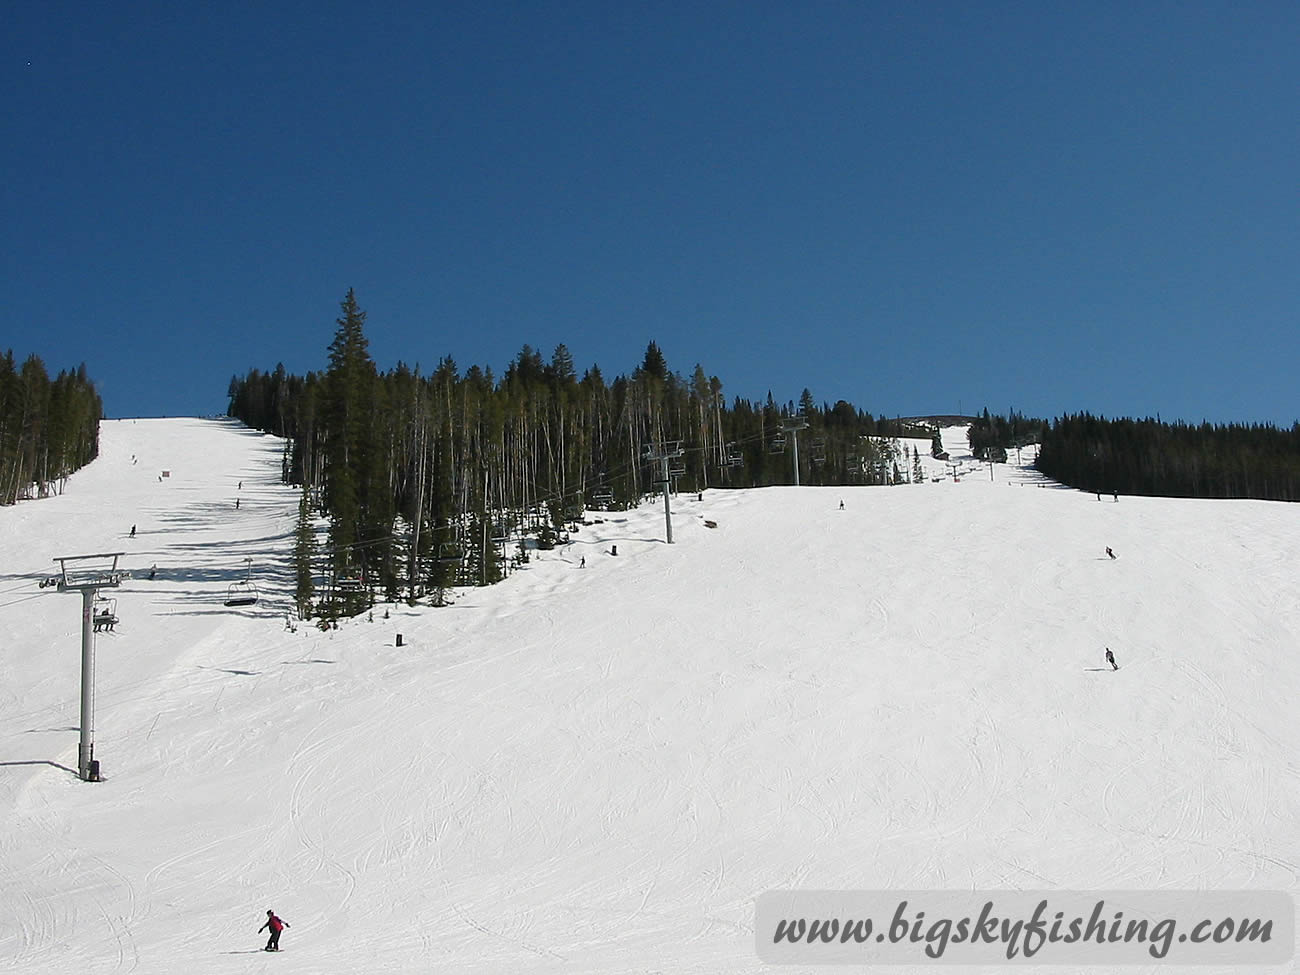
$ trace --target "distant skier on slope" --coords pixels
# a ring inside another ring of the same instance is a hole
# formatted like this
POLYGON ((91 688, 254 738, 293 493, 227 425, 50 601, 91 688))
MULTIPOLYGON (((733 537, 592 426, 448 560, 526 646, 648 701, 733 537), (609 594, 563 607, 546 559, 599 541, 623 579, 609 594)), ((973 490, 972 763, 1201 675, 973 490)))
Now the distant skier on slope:
POLYGON ((1117 671, 1119 669, 1112 651, 1107 646, 1105 653, 1105 659, 1112 667, 1113 671, 1117 671))
POLYGON ((1110 547, 1106 547, 1105 551, 1107 555, 1110 559, 1115 560, 1117 557, 1113 551, 1110 547))
POLYGON ((264 950, 269 951, 279 951, 278 941, 283 928, 291 927, 288 923, 277 917, 272 910, 267 910, 268 919, 265 924, 258 929, 258 933, 269 928, 270 932, 269 939, 264 950))

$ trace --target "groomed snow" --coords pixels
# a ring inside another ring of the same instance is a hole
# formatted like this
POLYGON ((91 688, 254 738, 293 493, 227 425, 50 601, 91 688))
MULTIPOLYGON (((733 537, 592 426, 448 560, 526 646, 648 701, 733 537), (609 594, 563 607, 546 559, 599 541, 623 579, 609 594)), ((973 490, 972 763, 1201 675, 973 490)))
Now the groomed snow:
MULTIPOLYGON (((1011 464, 914 486, 716 491, 674 499, 675 545, 666 546, 661 505, 610 515, 490 589, 461 591, 448 609, 386 607, 330 632, 285 626, 297 491, 279 483, 281 443, 221 419, 105 421, 100 458, 70 480, 65 495, 0 510, 0 966, 27 973, 755 973, 753 900, 767 889, 1296 889, 1300 884, 1300 599, 1300 508, 1265 502, 1105 498, 1063 489, 1011 464), (121 625, 98 639, 96 750, 106 781, 76 779, 80 598, 37 587, 57 556, 117 551, 136 576, 114 593, 121 625), (264 598, 253 608, 221 605, 249 556, 264 598), (257 952, 268 907, 291 923, 276 958, 257 952), (1109 645, 1122 668, 1112 673, 1101 656, 1109 645)), ((956 430, 945 434, 955 458, 966 451, 956 430)))

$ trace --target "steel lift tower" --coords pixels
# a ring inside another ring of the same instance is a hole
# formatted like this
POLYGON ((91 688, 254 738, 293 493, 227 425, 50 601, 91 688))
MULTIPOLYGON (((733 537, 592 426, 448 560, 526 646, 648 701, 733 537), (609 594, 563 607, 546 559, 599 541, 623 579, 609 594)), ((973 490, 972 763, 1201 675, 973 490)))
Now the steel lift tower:
POLYGON ((797 432, 808 427, 808 422, 805 416, 794 417, 782 419, 780 428, 783 435, 790 434, 793 445, 794 486, 800 486, 800 479, 798 453, 798 441, 797 432))
POLYGON ((670 472, 669 462, 683 457, 685 452, 681 441, 669 441, 645 446, 645 461, 662 463, 661 477, 654 482, 662 487, 666 522, 666 538, 668 545, 673 543, 670 503, 670 472))
POLYGON ((80 591, 82 598, 82 659, 78 775, 84 781, 100 781, 99 763, 93 758, 94 742, 94 603, 100 588, 118 588, 125 573, 118 568, 118 560, 124 552, 55 558, 62 568, 57 583, 58 592, 80 591), (88 569, 69 568, 70 563, 86 562, 97 559, 102 565, 88 569))

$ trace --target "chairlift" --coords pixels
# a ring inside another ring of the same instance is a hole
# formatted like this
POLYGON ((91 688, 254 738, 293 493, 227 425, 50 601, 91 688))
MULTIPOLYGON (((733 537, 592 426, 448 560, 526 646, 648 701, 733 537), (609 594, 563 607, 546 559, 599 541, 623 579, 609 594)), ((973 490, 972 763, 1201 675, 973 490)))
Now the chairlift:
POLYGON ((770 441, 769 447, 769 451, 773 453, 779 453, 784 452, 786 445, 786 440, 783 434, 779 434, 770 441))
POLYGON ((684 475, 686 472, 686 467, 683 465, 674 465, 669 467, 669 475, 675 477, 684 475))
POLYGON ((93 629, 95 633, 103 630, 112 631, 118 621, 116 610, 116 599, 111 597, 96 596, 92 613, 93 629))
POLYGON ((259 594, 257 589, 251 578, 251 558, 246 558, 247 565, 246 580, 230 584, 224 604, 229 607, 236 607, 254 605, 258 602, 259 594))
POLYGON ((607 511, 613 503, 613 495, 612 491, 606 490, 600 490, 593 493, 592 498, 592 502, 593 506, 607 511))
POLYGON ((231 583, 228 589, 228 593, 223 605, 231 607, 254 605, 258 602, 259 594, 254 584, 250 581, 231 583))
POLYGON ((744 459, 743 454, 737 446, 735 442, 731 442, 726 445, 726 462, 728 466, 735 468, 742 467, 744 463, 744 459))
POLYGON ((442 565, 459 564, 464 560, 465 554, 463 548, 457 543, 449 542, 440 543, 436 562, 442 565))

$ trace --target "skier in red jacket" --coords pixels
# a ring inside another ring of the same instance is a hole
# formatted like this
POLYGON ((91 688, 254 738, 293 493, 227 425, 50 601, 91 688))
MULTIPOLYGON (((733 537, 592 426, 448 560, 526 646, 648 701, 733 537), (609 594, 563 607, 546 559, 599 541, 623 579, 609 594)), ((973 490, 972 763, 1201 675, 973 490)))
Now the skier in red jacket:
POLYGON ((272 910, 267 910, 268 919, 265 924, 259 929, 258 933, 269 928, 270 936, 264 951, 279 951, 278 942, 282 929, 291 926, 275 915, 272 910))

